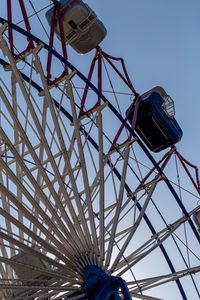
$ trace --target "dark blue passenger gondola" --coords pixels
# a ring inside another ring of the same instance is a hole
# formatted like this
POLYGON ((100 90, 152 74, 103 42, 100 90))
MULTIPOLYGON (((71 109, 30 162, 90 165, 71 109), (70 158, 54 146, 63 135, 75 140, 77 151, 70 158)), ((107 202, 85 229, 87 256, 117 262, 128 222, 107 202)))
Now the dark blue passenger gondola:
MULTIPOLYGON (((177 122, 174 117, 175 114, 174 109, 174 103, 171 97, 167 95, 163 88, 159 87, 156 87, 141 96, 141 101, 139 107, 135 130, 151 151, 158 152, 162 150, 175 144, 181 140, 183 133, 177 122)), ((127 112, 127 114, 129 110, 128 119, 132 125, 132 121, 134 113, 134 104, 127 112)))

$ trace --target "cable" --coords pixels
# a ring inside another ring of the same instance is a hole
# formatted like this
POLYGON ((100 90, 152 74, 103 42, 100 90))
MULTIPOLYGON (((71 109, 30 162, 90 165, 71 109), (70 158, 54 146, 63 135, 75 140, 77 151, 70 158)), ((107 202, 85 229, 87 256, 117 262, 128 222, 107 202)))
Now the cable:
MULTIPOLYGON (((37 12, 28 16, 28 20, 29 19, 36 15, 36 13, 38 14, 44 10, 52 6, 51 5, 50 3, 49 5, 48 5, 37 11, 37 12)), ((20 21, 15 24, 18 25, 24 22, 24 19, 20 21)))
POLYGON ((45 27, 42 22, 40 17, 39 17, 38 13, 35 8, 31 0, 29 0, 29 2, 32 8, 40 23, 47 37, 49 38, 49 35, 45 27))

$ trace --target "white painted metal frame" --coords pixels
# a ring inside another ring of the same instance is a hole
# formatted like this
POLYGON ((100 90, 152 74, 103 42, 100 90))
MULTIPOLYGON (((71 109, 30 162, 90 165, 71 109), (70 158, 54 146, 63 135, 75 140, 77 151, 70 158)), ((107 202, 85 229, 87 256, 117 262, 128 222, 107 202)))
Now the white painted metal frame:
POLYGON ((174 232, 178 231, 183 224, 187 225, 188 218, 183 219, 180 214, 172 223, 162 225, 153 236, 143 220, 148 213, 154 197, 162 182, 153 174, 149 184, 137 189, 142 172, 137 161, 138 179, 130 169, 137 146, 137 141, 125 143, 110 153, 105 152, 109 144, 104 133, 107 123, 104 112, 108 109, 106 104, 99 107, 94 111, 86 132, 83 131, 83 121, 78 118, 78 109, 77 100, 74 94, 72 80, 77 77, 75 72, 71 74, 64 80, 64 88, 58 92, 58 98, 68 109, 73 119, 72 125, 54 104, 53 97, 57 87, 49 89, 45 79, 44 67, 40 59, 40 52, 34 51, 31 55, 30 83, 25 82, 9 50, 5 37, 0 34, 0 47, 11 68, 5 81, 1 77, 0 94, 1 107, 0 116, 0 214, 1 221, 0 234, 0 291, 2 299, 47 299, 62 299, 63 295, 69 299, 79 299, 84 296, 83 281, 83 272, 86 265, 95 264, 104 269, 107 273, 124 277, 129 276, 128 285, 134 299, 160 299, 152 296, 151 290, 163 285, 199 271, 200 259, 197 252, 192 266, 172 274, 167 267, 159 271, 157 276, 147 270, 142 279, 136 279, 135 267, 172 238, 174 232), (31 84, 34 74, 43 89, 43 96, 38 96, 31 84), (89 135, 99 144, 97 152, 89 142, 89 135), (29 279, 22 276, 19 270, 38 275, 29 279), (120 178, 116 178, 115 169, 119 170, 120 178), (127 193, 126 186, 128 181, 131 190, 127 193), (138 236, 141 227, 145 236, 138 236), (24 255, 25 261, 19 258, 24 255), (33 257, 37 260, 32 264, 33 257))

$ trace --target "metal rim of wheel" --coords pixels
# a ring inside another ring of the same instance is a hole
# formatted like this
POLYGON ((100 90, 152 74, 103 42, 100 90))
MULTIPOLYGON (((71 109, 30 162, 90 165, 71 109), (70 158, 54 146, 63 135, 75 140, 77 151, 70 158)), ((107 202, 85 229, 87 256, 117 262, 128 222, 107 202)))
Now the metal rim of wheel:
MULTIPOLYGON (((123 277, 133 299, 169 299, 167 293, 171 292, 181 299, 187 299, 192 290, 197 300, 200 294, 198 284, 200 267, 198 254, 199 238, 192 216, 198 211, 199 192, 198 173, 196 167, 183 158, 176 148, 172 147, 160 161, 156 162, 116 107, 116 103, 108 98, 72 65, 53 49, 29 32, 0 18, 1 25, 0 40, 2 69, 0 92, 1 103, 0 124, 1 167, 0 180, 1 202, 1 225, 0 236, 1 250, 0 261, 1 299, 87 299, 87 289, 84 279, 84 272, 88 266, 95 266, 114 278, 123 277), (22 62, 13 55, 7 36, 8 28, 12 28, 13 32, 32 41, 35 45, 25 56, 25 68, 20 70, 22 62), (50 53, 69 70, 61 81, 51 86, 47 83, 44 59, 50 53), (87 100, 82 111, 80 96, 76 87, 81 85, 87 92, 87 100), (97 100, 97 105, 91 109, 91 98, 97 100), (174 173, 167 168, 171 163, 174 167, 174 173), (115 138, 119 132, 117 143, 115 138), (174 214, 170 207, 174 206, 174 214)), ((119 295, 124 293, 119 289, 119 295)))

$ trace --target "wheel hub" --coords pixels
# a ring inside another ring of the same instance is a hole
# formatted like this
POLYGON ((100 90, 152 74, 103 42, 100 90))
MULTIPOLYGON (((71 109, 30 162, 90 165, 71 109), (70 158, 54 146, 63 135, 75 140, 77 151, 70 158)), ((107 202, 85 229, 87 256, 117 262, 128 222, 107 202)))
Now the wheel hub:
POLYGON ((126 283, 121 277, 117 277, 109 275, 104 271, 98 267, 94 265, 88 265, 84 271, 84 280, 86 288, 86 293, 89 300, 121 300, 120 294, 121 295, 123 295, 123 299, 126 300, 130 300, 132 299, 127 287, 126 283))

